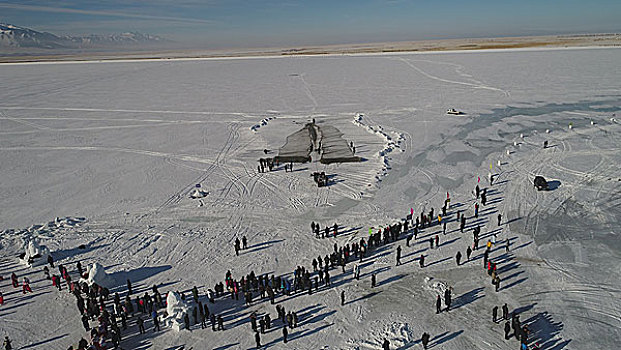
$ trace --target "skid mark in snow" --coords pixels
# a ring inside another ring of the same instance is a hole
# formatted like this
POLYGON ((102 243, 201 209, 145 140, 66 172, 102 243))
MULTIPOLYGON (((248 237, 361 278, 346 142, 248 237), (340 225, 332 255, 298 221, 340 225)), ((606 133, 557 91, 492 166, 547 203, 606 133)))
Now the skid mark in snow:
POLYGON ((510 97, 510 95, 508 91, 493 87, 481 84, 470 83, 466 82, 455 81, 441 78, 427 73, 411 63, 408 59, 402 58, 398 58, 398 60, 403 62, 421 74, 431 79, 446 83, 462 85, 472 87, 478 89, 484 89, 494 91, 502 92, 505 96, 510 97))
POLYGON ((212 164, 213 161, 194 156, 186 155, 178 155, 161 152, 152 151, 127 148, 113 147, 87 146, 26 146, 24 147, 0 147, 0 150, 7 151, 36 150, 36 151, 45 150, 51 151, 56 150, 83 151, 107 151, 131 153, 164 158, 170 158, 197 163, 212 164))
POLYGON ((1 112, 0 113, 0 119, 12 120, 13 121, 20 124, 28 126, 33 127, 39 130, 49 130, 52 128, 35 123, 26 121, 26 120, 11 117, 1 112))
POLYGON ((111 109, 91 108, 69 107, 65 108, 49 107, 34 107, 12 106, 0 106, 0 109, 11 110, 42 110, 65 111, 88 112, 104 112, 127 113, 141 113, 164 114, 174 114, 197 115, 231 115, 243 117, 246 117, 246 114, 239 112, 212 112, 190 111, 168 110, 149 110, 127 109, 111 109))

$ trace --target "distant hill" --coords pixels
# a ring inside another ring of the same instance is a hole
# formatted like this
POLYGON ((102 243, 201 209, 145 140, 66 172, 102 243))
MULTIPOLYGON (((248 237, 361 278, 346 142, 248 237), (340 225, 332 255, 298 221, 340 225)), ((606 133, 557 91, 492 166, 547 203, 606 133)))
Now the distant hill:
POLYGON ((54 49, 65 48, 69 49, 96 48, 146 46, 154 44, 169 42, 169 41, 158 36, 134 32, 106 35, 97 35, 93 34, 84 36, 59 36, 46 32, 41 32, 30 29, 9 24, 0 23, 0 48, 25 48, 54 49))

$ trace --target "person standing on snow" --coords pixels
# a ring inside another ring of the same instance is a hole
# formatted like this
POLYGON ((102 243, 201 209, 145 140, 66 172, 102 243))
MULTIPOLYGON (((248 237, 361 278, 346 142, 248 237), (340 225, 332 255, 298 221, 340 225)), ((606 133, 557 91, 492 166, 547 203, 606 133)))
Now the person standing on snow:
POLYGON ((354 278, 357 280, 359 280, 360 272, 360 267, 357 263, 354 267, 354 278))
POLYGON ((236 238, 236 240, 234 246, 235 252, 237 257, 238 255, 239 257, 240 246, 240 242, 239 238, 236 238))
POLYGON ((221 315, 219 315, 217 316, 218 330, 224 330, 223 323, 223 319, 221 315))
POLYGON ((508 321, 506 321, 504 326, 505 340, 508 340, 510 338, 509 335, 509 334, 511 330, 510 322, 508 321))
POLYGON ((444 296, 444 300, 446 305, 446 309, 447 313, 450 309, 451 303, 451 289, 449 288, 448 287, 445 291, 444 296))
POLYGON ((283 338, 283 343, 285 343, 286 345, 287 341, 288 331, 286 326, 282 328, 283 338))
POLYGON ((27 277, 24 277, 23 280, 23 286, 22 284, 23 290, 23 294, 26 294, 28 292, 32 293, 32 290, 29 284, 30 281, 29 281, 27 277))
POLYGON ((439 314, 441 311, 441 299, 440 295, 437 295, 436 304, 436 314, 439 314))
POLYGON ((137 320, 137 324, 139 329, 139 333, 142 334, 146 333, 145 332, 144 325, 144 321, 141 316, 138 316, 137 320))
POLYGON ((153 331, 159 331, 160 329, 158 315, 156 310, 153 310, 151 315, 153 322, 153 331))
POLYGON ((426 332, 422 334, 421 340, 424 349, 427 349, 428 343, 429 345, 430 335, 426 332))
POLYGON ((508 320, 509 316, 509 313, 507 304, 505 303, 502 307, 503 320, 508 320))
POLYGON ((86 332, 90 331, 89 319, 87 314, 85 313, 84 313, 81 318, 81 319, 83 326, 84 327, 86 332))
POLYGON ((341 299, 341 305, 343 306, 345 303, 345 292, 343 291, 342 290, 340 295, 341 299))
POLYGON ((255 332, 255 337, 256 347, 257 349, 261 348, 261 343, 260 334, 257 332, 255 332))
POLYGON ((4 339, 3 345, 5 350, 12 350, 13 348, 10 340, 8 336, 5 336, 5 341, 4 339))
POLYGON ((185 313, 183 317, 183 318, 185 325, 185 329, 190 330, 190 321, 188 313, 185 313))
POLYGON ((383 350, 390 350, 390 342, 386 339, 384 339, 383 346, 382 344, 383 350))
POLYGON ((397 266, 401 264, 401 248, 399 245, 397 248, 396 260, 396 264, 397 266))

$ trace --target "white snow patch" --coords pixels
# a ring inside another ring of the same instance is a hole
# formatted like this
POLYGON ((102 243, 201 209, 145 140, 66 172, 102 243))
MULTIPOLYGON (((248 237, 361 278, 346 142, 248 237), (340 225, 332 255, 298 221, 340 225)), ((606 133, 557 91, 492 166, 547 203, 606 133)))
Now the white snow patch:
POLYGON ((174 330, 178 332, 183 329, 184 319, 183 321, 184 315, 188 313, 190 309, 189 305, 182 299, 178 293, 174 291, 170 291, 167 296, 166 300, 167 304, 167 317, 163 321, 164 325, 170 327, 174 330))
POLYGON ((30 267, 34 266, 43 265, 47 263, 47 257, 50 253, 49 249, 45 246, 40 244, 33 239, 27 238, 25 240, 23 257, 20 256, 19 262, 30 267))
POLYGON ((378 157, 383 165, 380 171, 376 175, 375 177, 377 181, 381 181, 388 173, 391 168, 389 154, 398 148, 401 152, 405 152, 401 147, 402 142, 406 139, 403 133, 391 132, 384 131, 383 127, 378 125, 376 126, 368 125, 363 119, 364 115, 361 113, 357 113, 352 121, 356 125, 363 128, 369 132, 377 135, 385 140, 384 146, 378 153, 378 157))
POLYGON ((105 271, 104 267, 100 264, 96 262, 88 269, 88 277, 85 279, 81 279, 81 282, 86 282, 89 286, 95 283, 100 286, 109 288, 115 286, 114 279, 109 276, 105 271))

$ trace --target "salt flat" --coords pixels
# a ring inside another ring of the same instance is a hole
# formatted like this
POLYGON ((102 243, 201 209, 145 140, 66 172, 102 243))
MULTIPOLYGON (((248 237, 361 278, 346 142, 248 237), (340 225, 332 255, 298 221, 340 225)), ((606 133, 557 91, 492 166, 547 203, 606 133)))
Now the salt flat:
MULTIPOLYGON (((202 295, 230 271, 236 279, 250 272, 291 276, 296 266, 311 268, 311 259, 368 236, 369 227, 383 227, 404 219, 408 213, 440 209, 448 191, 452 200, 446 236, 439 225, 424 229, 408 248, 402 240, 374 249, 362 264, 361 280, 352 279, 351 268, 331 270, 334 286, 309 295, 279 296, 276 302, 300 314, 300 326, 290 332, 290 343, 282 344, 280 323, 261 338, 271 348, 304 349, 379 349, 385 337, 398 349, 418 348, 421 333, 429 332, 438 349, 517 349, 518 341, 503 339, 503 325, 491 322, 491 308, 506 303, 531 325, 531 339, 546 349, 614 349, 621 334, 620 290, 621 128, 613 115, 620 113, 621 49, 576 49, 527 51, 202 60, 67 63, 39 65, 0 65, 0 181, 1 283, 6 305, 0 306, 0 334, 9 334, 19 348, 65 349, 85 335, 72 295, 54 290, 39 270, 17 265, 23 237, 38 237, 62 264, 101 262, 110 274, 130 278, 141 293, 160 283, 160 292, 198 287, 202 295), (318 125, 334 126, 356 145, 356 152, 365 162, 327 165, 316 162, 294 165, 294 172, 257 172, 258 158, 274 156, 287 137, 314 118, 318 125), (472 243, 472 227, 482 225, 482 242, 496 234, 498 244, 490 254, 498 263, 503 288, 497 293, 482 268, 482 249, 474 252, 472 261, 456 267, 454 255, 472 243), (438 284, 453 287, 454 310, 436 316, 434 307, 438 284), (23 298, 5 278, 13 271, 31 278, 34 294, 23 298), (317 239, 310 231, 311 220, 330 227, 337 222, 346 233, 335 238, 317 239), (87 218, 85 223, 73 227, 36 229, 31 226, 67 216, 87 218), (472 216, 477 178, 481 187, 488 187, 489 200, 476 221, 472 216), (536 192, 531 185, 534 175, 542 175, 556 184, 552 191, 536 192), (330 186, 318 189, 309 174, 323 170, 333 179, 330 186), (245 234, 251 247, 236 257, 232 242, 245 234), (463 234, 453 220, 458 209, 469 217, 469 225, 463 234), (188 197, 198 183, 209 194, 201 201, 188 197), (426 239, 439 234, 441 247, 429 250, 426 239), (395 267, 395 249, 403 247, 403 264, 395 267), (370 288, 371 272, 378 272, 378 287, 370 288), (444 114, 451 107, 466 113, 457 117, 444 114), (490 165, 497 179, 491 187, 487 181, 490 165), (427 268, 418 267, 419 254, 426 254, 427 268), (341 307, 339 297, 343 290, 349 302, 341 307), (503 214, 503 226, 495 224, 498 213, 503 214), (511 252, 503 251, 506 239, 511 241, 511 252)), ((247 318, 252 312, 276 314, 268 299, 247 307, 226 297, 209 307, 223 316, 226 330, 167 331, 138 335, 133 319, 122 343, 123 349, 228 349, 253 347, 255 341, 247 318)))

